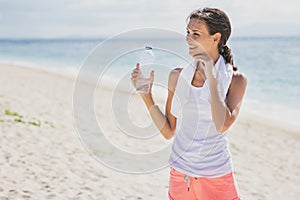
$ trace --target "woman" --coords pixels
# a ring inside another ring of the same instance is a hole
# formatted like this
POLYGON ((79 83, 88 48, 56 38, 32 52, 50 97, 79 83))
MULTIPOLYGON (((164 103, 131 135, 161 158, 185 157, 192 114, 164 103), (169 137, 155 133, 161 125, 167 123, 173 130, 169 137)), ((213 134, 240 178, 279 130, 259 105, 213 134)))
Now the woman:
MULTIPOLYGON (((162 113, 155 103, 152 97, 152 90, 147 94, 140 94, 147 107, 154 122, 159 129, 161 133, 166 139, 171 139, 174 135, 174 140, 170 160, 171 166, 169 188, 169 199, 182 200, 193 199, 210 200, 215 199, 219 200, 240 199, 234 181, 231 157, 227 145, 226 135, 228 130, 237 118, 241 106, 247 83, 246 77, 241 73, 237 72, 237 68, 233 65, 233 61, 231 51, 226 43, 231 33, 231 27, 229 19, 223 11, 213 8, 205 8, 194 11, 189 15, 188 20, 186 41, 189 46, 189 54, 193 57, 195 63, 182 69, 178 68, 172 70, 169 76, 168 86, 169 90, 166 106, 165 114, 162 113)), ((132 74, 132 84, 136 87, 136 81, 140 74, 139 65, 138 63, 132 74)), ((151 74, 151 88, 154 78, 154 71, 151 74)))

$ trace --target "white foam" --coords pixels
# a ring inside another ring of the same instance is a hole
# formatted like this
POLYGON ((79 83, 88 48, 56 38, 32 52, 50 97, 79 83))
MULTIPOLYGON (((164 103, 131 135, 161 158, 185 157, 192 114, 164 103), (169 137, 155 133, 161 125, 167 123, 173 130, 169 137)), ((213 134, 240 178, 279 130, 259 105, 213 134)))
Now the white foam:
POLYGON ((76 67, 63 65, 56 64, 52 64, 52 65, 56 65, 56 67, 51 67, 44 65, 38 64, 33 62, 21 61, 16 61, 0 60, 0 64, 6 65, 10 65, 27 68, 41 71, 45 71, 61 75, 73 78, 76 78, 79 72, 79 69, 76 69, 76 67))

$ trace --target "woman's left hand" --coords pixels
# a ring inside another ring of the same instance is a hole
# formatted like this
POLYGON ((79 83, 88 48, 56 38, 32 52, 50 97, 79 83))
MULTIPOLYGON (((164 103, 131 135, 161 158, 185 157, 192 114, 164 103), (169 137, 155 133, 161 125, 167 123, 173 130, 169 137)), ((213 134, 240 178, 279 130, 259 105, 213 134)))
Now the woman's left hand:
POLYGON ((203 71, 204 71, 206 78, 211 79, 216 77, 215 75, 214 62, 212 58, 206 54, 198 54, 194 56, 196 62, 197 68, 198 70, 203 71))

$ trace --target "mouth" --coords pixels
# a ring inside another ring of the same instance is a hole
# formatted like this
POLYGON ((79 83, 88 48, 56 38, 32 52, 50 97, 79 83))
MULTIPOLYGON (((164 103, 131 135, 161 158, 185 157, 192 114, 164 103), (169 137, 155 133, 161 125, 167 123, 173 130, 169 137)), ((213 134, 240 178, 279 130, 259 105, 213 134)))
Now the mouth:
POLYGON ((197 46, 191 46, 190 45, 189 50, 193 50, 197 48, 197 46))

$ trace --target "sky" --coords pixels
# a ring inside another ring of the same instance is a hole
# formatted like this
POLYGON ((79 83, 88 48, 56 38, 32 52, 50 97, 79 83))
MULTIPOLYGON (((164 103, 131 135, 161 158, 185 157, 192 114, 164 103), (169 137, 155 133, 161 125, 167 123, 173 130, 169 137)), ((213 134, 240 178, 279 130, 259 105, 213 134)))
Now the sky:
POLYGON ((242 36, 300 36, 300 1, 296 0, 262 0, 254 1, 232 0, 159 0, 51 0, 0 0, 0 38, 89 38, 109 37, 123 32, 146 27, 159 28, 171 30, 185 34, 186 22, 186 18, 191 11, 195 9, 207 6, 220 8, 226 12, 230 17, 233 29, 232 35, 237 37, 242 36))

